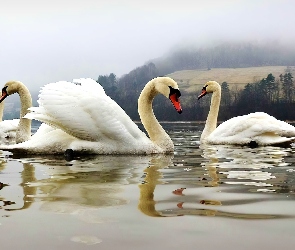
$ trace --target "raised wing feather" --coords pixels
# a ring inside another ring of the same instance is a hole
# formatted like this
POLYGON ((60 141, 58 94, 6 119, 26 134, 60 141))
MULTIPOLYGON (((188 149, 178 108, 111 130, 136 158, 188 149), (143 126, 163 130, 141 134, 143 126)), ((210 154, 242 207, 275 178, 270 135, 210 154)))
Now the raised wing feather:
POLYGON ((102 87, 95 81, 91 79, 77 79, 78 84, 70 82, 59 82, 47 84, 41 89, 38 102, 40 106, 29 109, 32 112, 26 115, 27 118, 39 120, 53 127, 58 128, 75 137, 83 140, 92 141, 99 141, 104 139, 117 140, 126 140, 145 137, 145 135, 129 117, 121 107, 108 96, 105 93, 102 87))

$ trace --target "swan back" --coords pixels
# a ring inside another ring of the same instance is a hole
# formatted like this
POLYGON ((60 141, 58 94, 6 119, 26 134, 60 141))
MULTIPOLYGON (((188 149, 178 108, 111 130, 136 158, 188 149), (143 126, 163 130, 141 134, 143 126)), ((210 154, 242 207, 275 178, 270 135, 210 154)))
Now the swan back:
POLYGON ((240 144, 245 145, 253 141, 260 145, 269 145, 281 143, 292 140, 295 135, 295 127, 283 121, 278 120, 274 117, 267 114, 263 112, 256 112, 241 116, 234 117, 224 122, 217 127, 210 135, 207 139, 208 142, 214 144, 240 144))
POLYGON ((76 138, 87 141, 102 141, 109 140, 118 141, 127 140, 132 138, 139 138, 145 135, 129 117, 122 108, 107 95, 101 85, 92 79, 77 79, 72 82, 62 81, 45 85, 41 90, 38 98, 39 107, 30 108, 31 112, 26 115, 26 118, 35 119, 62 130, 68 134, 76 138))

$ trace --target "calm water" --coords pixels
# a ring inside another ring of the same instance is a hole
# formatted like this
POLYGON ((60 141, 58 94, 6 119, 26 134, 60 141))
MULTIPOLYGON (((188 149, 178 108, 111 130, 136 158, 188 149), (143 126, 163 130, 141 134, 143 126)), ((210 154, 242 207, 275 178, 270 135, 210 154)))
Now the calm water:
POLYGON ((295 148, 264 147, 253 149, 228 146, 211 146, 200 148, 198 142, 203 126, 195 123, 163 123, 163 127, 168 131, 175 144, 175 156, 102 156, 82 158, 71 161, 47 157, 25 158, 16 158, 2 151, 0 161, 0 231, 1 249, 146 249, 294 249, 295 239, 295 148))

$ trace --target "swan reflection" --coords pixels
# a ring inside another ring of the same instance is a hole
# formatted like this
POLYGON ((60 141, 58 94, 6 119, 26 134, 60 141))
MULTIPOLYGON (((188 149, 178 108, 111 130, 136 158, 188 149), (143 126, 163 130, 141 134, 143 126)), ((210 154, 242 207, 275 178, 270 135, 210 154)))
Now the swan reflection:
MULTIPOLYGON (((287 214, 281 214, 281 209, 271 209, 270 213, 263 211, 259 203, 268 202, 284 201, 284 197, 279 198, 272 195, 258 193, 258 188, 253 194, 253 190, 244 190, 237 174, 232 180, 237 182, 238 189, 241 194, 232 189, 225 180, 231 177, 231 169, 241 168, 239 162, 246 158, 249 165, 250 162, 252 168, 259 168, 259 161, 255 157, 251 159, 246 148, 246 154, 242 153, 242 149, 235 151, 238 148, 219 146, 212 146, 202 149, 204 159, 199 166, 190 165, 188 160, 183 164, 175 164, 176 159, 153 159, 150 166, 145 169, 145 174, 143 178, 143 183, 139 185, 140 191, 140 197, 138 207, 140 211, 149 216, 158 217, 189 215, 199 215, 214 216, 245 219, 259 219, 286 218, 292 215, 287 214), (165 199, 159 200, 154 200, 155 192, 162 187, 170 184, 182 178, 183 185, 176 189, 172 190, 170 194, 166 194, 165 199), (183 171, 188 169, 190 170, 190 178, 186 177, 188 181, 184 178, 183 171), (172 175, 171 171, 174 171, 173 177, 165 178, 165 173, 167 172, 166 176, 172 175), (184 170, 179 172, 179 166, 184 170), (157 209, 158 206, 166 208, 157 209), (200 171, 200 168, 205 169, 205 171, 200 171), (242 155, 239 159, 238 155, 242 155), (199 187, 201 182, 202 187, 199 187)), ((283 160, 283 156, 287 155, 287 151, 281 151, 277 148, 273 148, 273 152, 269 151, 268 155, 273 155, 274 159, 273 163, 269 160, 262 158, 263 169, 268 163, 270 168, 274 164, 280 165, 283 160)), ((255 175, 255 171, 248 175, 251 179, 259 181, 263 180, 267 182, 273 178, 262 178, 260 174, 255 175)), ((264 150, 258 149, 256 153, 261 155, 266 154, 264 150)), ((265 176, 274 176, 272 172, 270 174, 265 176)))
MULTIPOLYGON (((18 165, 22 165, 23 169, 21 176, 20 186, 22 187, 24 205, 20 205, 20 201, 15 205, 4 209, 8 211, 18 210, 28 208, 32 203, 37 202, 41 204, 40 209, 44 211, 49 211, 59 213, 63 213, 74 214, 85 221, 98 222, 102 219, 91 216, 98 209, 103 207, 120 206, 128 203, 128 200, 121 195, 124 185, 135 182, 142 173, 142 169, 138 172, 138 168, 146 167, 149 163, 149 157, 109 156, 100 156, 98 157, 90 157, 68 162, 63 159, 57 159, 53 157, 24 158, 15 160, 11 159, 3 160, 4 164, 10 164, 10 170, 18 165)), ((6 195, 13 194, 8 191, 6 195)), ((3 197, 3 200, 8 200, 8 198, 3 197)), ((5 169, 4 165, 0 170, 5 169)))
MULTIPOLYGON (((23 163, 21 172, 14 171, 14 173, 8 172, 10 173, 5 173, 5 169, 7 166, 7 160, 3 159, 0 159, 0 173, 3 173, 4 175, 9 174, 10 176, 9 182, 6 183, 0 180, 0 200, 3 204, 3 207, 6 211, 21 210, 29 208, 31 205, 33 200, 30 194, 34 194, 37 188, 28 186, 27 183, 32 182, 36 180, 34 173, 34 168, 32 164, 28 163, 23 163), (18 185, 23 192, 22 199, 23 200, 19 201, 20 197, 18 194, 19 188, 15 187, 11 189, 12 184, 10 182, 14 182, 13 179, 17 179, 18 185), (18 180, 20 177, 20 181, 18 180)), ((1 204, 0 207, 1 209, 1 204)))
POLYGON ((203 157, 210 162, 203 162, 203 167, 210 169, 215 167, 219 176, 223 176, 220 182, 232 185, 236 185, 253 186, 251 191, 273 192, 278 192, 282 191, 282 186, 286 186, 288 176, 285 168, 290 164, 286 162, 286 158, 292 153, 290 148, 270 147, 261 147, 252 149, 246 147, 224 146, 216 145, 203 148, 203 157), (259 188, 263 186, 263 189, 259 188))
POLYGON ((62 158, 50 157, 19 158, 15 159, 2 157, 0 163, 0 174, 13 170, 19 179, 11 183, 1 180, 0 199, 2 203, 2 211, 11 212, 15 210, 30 209, 35 202, 42 211, 65 214, 69 214, 87 223, 100 223, 114 220, 115 214, 110 214, 106 217, 101 214, 102 209, 118 208, 132 210, 133 200, 136 200, 138 211, 142 214, 153 217, 189 216, 213 216, 246 219, 264 219, 288 217, 292 214, 280 210, 281 206, 286 200, 286 196, 279 196, 279 193, 291 193, 294 188, 294 180, 289 182, 286 170, 290 171, 290 166, 285 163, 290 154, 288 150, 274 147, 249 149, 229 146, 211 146, 199 148, 195 157, 178 155, 132 156, 95 156, 68 161, 62 158), (17 195, 10 189, 18 187, 17 195), (264 210, 266 204, 270 204, 268 210, 264 210))

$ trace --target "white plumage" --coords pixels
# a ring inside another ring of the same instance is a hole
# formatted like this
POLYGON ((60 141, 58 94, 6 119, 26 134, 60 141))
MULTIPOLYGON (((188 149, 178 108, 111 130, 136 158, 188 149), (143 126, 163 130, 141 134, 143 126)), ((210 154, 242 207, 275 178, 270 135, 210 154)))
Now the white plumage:
MULTIPOLYGON (((40 91, 38 103, 39 107, 28 108, 31 112, 25 115, 25 118, 35 119, 45 123, 41 125, 38 131, 27 141, 17 144, 0 148, 3 149, 34 154, 49 154, 64 153, 65 150, 71 149, 79 153, 112 154, 141 154, 164 153, 173 152, 173 144, 170 138, 163 129, 157 137, 164 137, 166 148, 147 137, 130 118, 121 107, 108 96, 105 93, 102 87, 95 81, 91 79, 80 79, 73 82, 75 83, 62 81, 45 85, 40 91)), ((156 94, 161 93, 169 98, 169 86, 175 89, 178 89, 177 83, 170 78, 164 77, 154 79, 147 84, 148 88, 156 94)), ((156 122, 153 126, 162 128, 159 123, 151 120, 151 123, 156 122)), ((143 105, 151 106, 152 98, 149 103, 144 103, 143 105)), ((154 131, 146 131, 150 134, 154 131)))
POLYGON ((129 117, 121 107, 108 96, 105 93, 102 87, 98 83, 91 79, 84 79, 82 80, 75 80, 81 84, 79 85, 68 82, 58 82, 45 85, 40 92, 38 102, 40 107, 33 107, 28 110, 32 111, 26 115, 26 118, 39 120, 53 127, 58 128, 70 135, 82 140, 91 141, 101 141, 109 139, 118 140, 132 140, 132 138, 140 138, 144 134, 129 117))
POLYGON ((2 142, 7 139, 11 140, 15 140, 16 135, 16 131, 18 127, 19 121, 19 119, 14 119, 10 120, 5 120, 0 122, 0 136, 1 142, 2 142))
POLYGON ((212 93, 212 96, 210 110, 207 118, 205 127, 201 136, 201 143, 216 144, 227 144, 246 145, 253 142, 258 145, 264 145, 289 144, 293 142, 295 138, 295 127, 285 122, 279 120, 263 112, 258 112, 232 118, 222 123, 217 128, 217 118, 219 109, 221 94, 221 89, 219 84, 214 81, 210 81, 205 84, 199 99, 208 93, 212 93))
POLYGON ((15 143, 16 132, 18 128, 19 123, 19 119, 6 120, 2 121, 3 117, 4 109, 4 102, 0 100, 0 143, 6 143, 7 141, 12 142, 14 141, 15 143))

